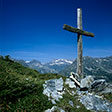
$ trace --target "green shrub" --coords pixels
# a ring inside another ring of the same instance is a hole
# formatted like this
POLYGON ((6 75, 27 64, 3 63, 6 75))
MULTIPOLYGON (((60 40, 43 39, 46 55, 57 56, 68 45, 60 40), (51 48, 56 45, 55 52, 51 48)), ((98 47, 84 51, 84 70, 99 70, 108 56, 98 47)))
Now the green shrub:
POLYGON ((28 112, 42 112, 42 111, 52 107, 53 106, 51 102, 49 101, 48 100, 47 96, 43 95, 43 84, 45 80, 45 78, 49 79, 56 77, 56 75, 54 74, 45 74, 45 77, 35 70, 34 70, 24 67, 20 64, 16 62, 10 61, 9 57, 8 56, 4 59, 0 58, 0 112, 12 112, 16 111, 25 110, 28 112), (42 78, 43 76, 44 78, 42 78))

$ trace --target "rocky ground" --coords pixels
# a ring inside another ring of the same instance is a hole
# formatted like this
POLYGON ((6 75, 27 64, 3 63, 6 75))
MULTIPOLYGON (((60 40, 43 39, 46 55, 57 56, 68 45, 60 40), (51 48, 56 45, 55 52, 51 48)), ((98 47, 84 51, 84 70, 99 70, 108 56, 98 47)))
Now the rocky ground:
POLYGON ((91 76, 88 76, 81 80, 81 88, 80 88, 76 87, 75 83, 69 78, 63 79, 63 78, 47 80, 43 85, 44 88, 43 93, 44 95, 48 96, 48 100, 50 100, 54 106, 51 108, 44 111, 47 112, 53 112, 57 111, 62 112, 83 112, 89 111, 102 112, 112 112, 112 104, 111 99, 112 95, 112 84, 108 84, 104 79, 96 80, 91 76), (109 98, 110 100, 107 100, 105 96, 105 95, 110 94, 109 98), (61 105, 63 101, 65 101, 65 105, 61 105), (82 88, 86 88, 84 89, 80 89, 82 88), (68 95, 68 99, 67 97, 68 95))

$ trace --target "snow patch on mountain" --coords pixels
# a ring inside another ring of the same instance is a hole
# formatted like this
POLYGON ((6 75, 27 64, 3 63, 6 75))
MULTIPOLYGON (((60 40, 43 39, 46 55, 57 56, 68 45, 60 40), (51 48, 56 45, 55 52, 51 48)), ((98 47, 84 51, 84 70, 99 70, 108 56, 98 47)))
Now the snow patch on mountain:
POLYGON ((84 67, 88 70, 91 71, 94 70, 90 67, 84 67))
POLYGON ((30 61, 25 61, 25 63, 30 63, 30 61))
POLYGON ((59 59, 55 60, 48 64, 52 66, 53 65, 57 65, 68 64, 72 64, 74 62, 69 60, 63 59, 59 59))

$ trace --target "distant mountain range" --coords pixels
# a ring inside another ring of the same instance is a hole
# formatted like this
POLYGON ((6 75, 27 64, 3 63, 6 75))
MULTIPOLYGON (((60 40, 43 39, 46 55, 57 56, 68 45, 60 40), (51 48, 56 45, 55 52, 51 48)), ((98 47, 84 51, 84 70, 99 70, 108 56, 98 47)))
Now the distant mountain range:
MULTIPOLYGON (((83 71, 84 75, 92 75, 96 77, 97 78, 104 78, 108 80, 108 81, 112 81, 112 56, 103 58, 94 58, 86 56, 87 57, 83 57, 83 71)), ((70 72, 74 72, 76 73, 77 60, 75 60, 72 64, 68 66, 58 73, 68 76, 70 73, 70 72)))
POLYGON ((49 68, 53 69, 58 73, 68 66, 69 64, 70 66, 73 62, 74 61, 63 59, 56 59, 58 60, 54 60, 50 62, 45 64, 45 66, 49 67, 49 68))
MULTIPOLYGON (((29 61, 19 60, 15 60, 18 62, 22 64, 23 66, 28 67, 35 69, 41 73, 56 73, 61 74, 67 76, 69 76, 70 72, 76 72, 77 60, 73 61, 64 59, 56 59, 58 60, 54 60, 45 64, 43 64, 39 61, 35 60, 29 61)), ((94 58, 86 56, 87 57, 83 57, 83 71, 84 75, 92 75, 98 78, 104 78, 108 80, 111 80, 112 82, 112 56, 108 57, 100 58, 94 58)))
POLYGON ((41 73, 58 73, 63 70, 63 69, 69 65, 70 65, 74 62, 73 61, 64 59, 56 59, 58 60, 54 60, 48 63, 44 64, 43 64, 39 61, 35 60, 29 61, 20 60, 16 60, 14 61, 18 62, 24 66, 27 67, 35 69, 41 73))

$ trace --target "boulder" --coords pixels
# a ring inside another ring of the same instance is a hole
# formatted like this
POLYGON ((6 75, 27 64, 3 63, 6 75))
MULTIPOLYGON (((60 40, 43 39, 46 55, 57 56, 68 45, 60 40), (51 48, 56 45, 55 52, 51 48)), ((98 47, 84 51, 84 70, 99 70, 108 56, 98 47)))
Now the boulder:
POLYGON ((64 94, 63 87, 63 79, 61 78, 59 79, 54 79, 45 81, 45 84, 43 84, 44 90, 43 89, 43 94, 47 95, 49 98, 48 99, 52 101, 53 104, 57 103, 55 101, 55 100, 58 101, 60 101, 58 100, 64 97, 62 95, 64 94))
POLYGON ((101 93, 107 94, 105 93, 112 93, 112 84, 106 84, 106 87, 101 93))
POLYGON ((92 83, 91 87, 91 91, 93 91, 97 93, 111 93, 112 91, 112 84, 105 83, 107 82, 103 79, 99 79, 101 80, 96 80, 92 83))
POLYGON ((80 87, 83 88, 90 88, 92 83, 93 83, 94 79, 92 76, 86 76, 85 78, 81 80, 80 87))
POLYGON ((65 84, 68 84, 70 88, 76 88, 75 83, 74 81, 71 81, 71 79, 67 78, 65 82, 65 84))
POLYGON ((89 110, 93 110, 97 112, 97 111, 101 111, 101 112, 105 111, 108 112, 112 112, 112 103, 109 102, 105 100, 103 100, 99 97, 95 96, 97 95, 90 94, 86 94, 88 95, 83 95, 80 100, 81 103, 89 110))
POLYGON ((104 90, 106 86, 106 81, 103 79, 99 79, 101 80, 96 80, 92 83, 91 87, 91 91, 98 92, 100 92, 104 90))

